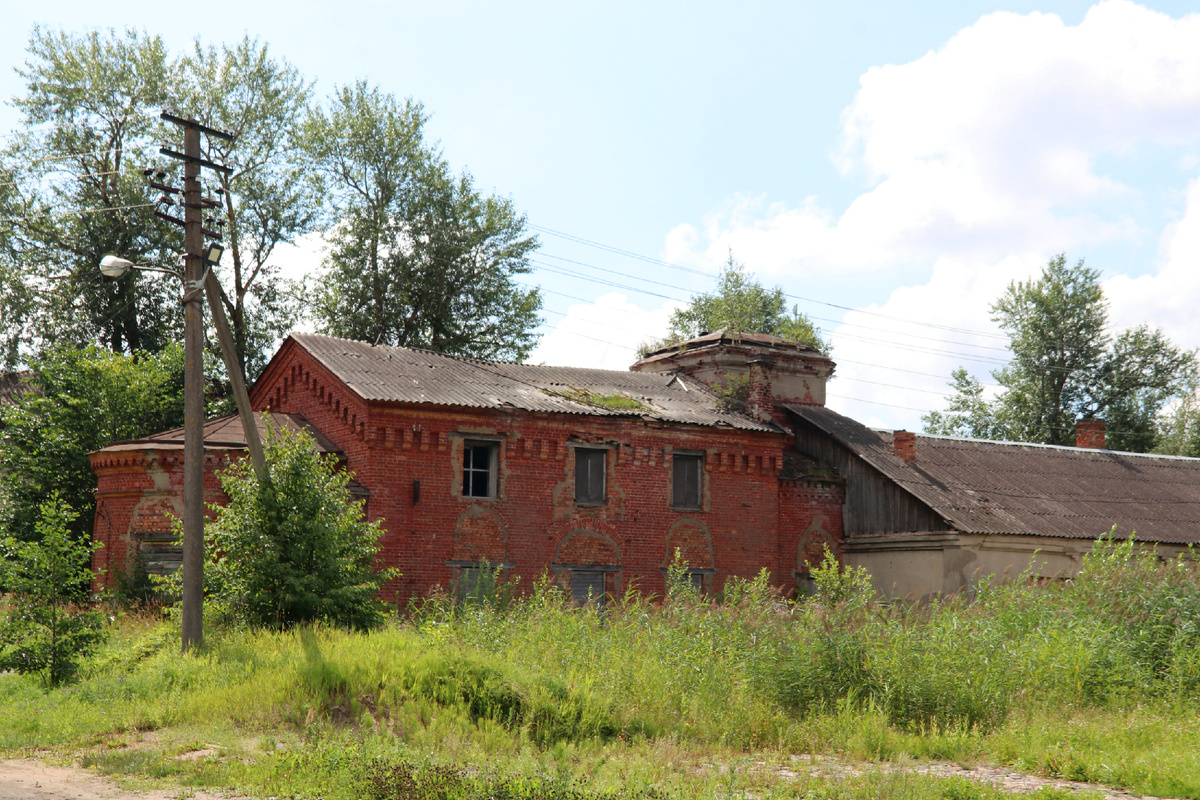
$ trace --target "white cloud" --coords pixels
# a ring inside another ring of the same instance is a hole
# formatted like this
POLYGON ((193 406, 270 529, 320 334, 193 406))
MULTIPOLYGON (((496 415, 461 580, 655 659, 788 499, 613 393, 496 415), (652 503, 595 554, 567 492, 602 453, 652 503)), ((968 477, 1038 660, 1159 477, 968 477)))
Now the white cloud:
POLYGON ((636 350, 641 343, 665 335, 672 312, 683 304, 670 300, 659 307, 647 310, 633 303, 622 293, 608 293, 591 303, 572 305, 551 331, 545 335, 529 357, 528 362, 622 370, 627 369, 637 358, 636 350))
POLYGON ((986 382, 997 363, 968 357, 1003 358, 1005 353, 972 345, 1002 346, 1004 340, 965 332, 997 332, 988 307, 1012 280, 1032 277, 1059 251, 1107 269, 1105 287, 1117 328, 1150 321, 1183 346, 1200 347, 1200 177, 1184 185, 1196 173, 1200 123, 1200 14, 1174 19, 1124 0, 1109 0, 1095 5, 1075 27, 1050 14, 993 13, 957 33, 941 47, 909 63, 872 68, 861 77, 859 92, 842 116, 842 147, 836 161, 848 179, 864 181, 862 193, 838 213, 811 196, 795 206, 738 196, 696 225, 680 225, 666 239, 665 259, 716 265, 729 250, 769 280, 791 281, 834 274, 848 281, 905 282, 882 303, 850 314, 831 330, 839 376, 830 387, 830 405, 870 424, 919 428, 921 411, 941 407, 950 369, 963 365, 986 382), (1146 152, 1165 154, 1151 169, 1140 169, 1146 152), (1186 195, 1186 208, 1175 222, 1170 204, 1186 195), (1120 275, 1123 262, 1133 266, 1141 275, 1120 275), (886 316, 941 326, 903 324, 886 316))
POLYGON ((1015 252, 1053 253, 1108 241, 1130 240, 1140 233, 1131 216, 1107 208, 1137 195, 1143 187, 1128 184, 1096 167, 1103 158, 1127 156, 1142 145, 1179 146, 1196 142, 1200 128, 1200 14, 1176 20, 1123 0, 1110 0, 1093 7, 1078 26, 1067 26, 1055 15, 994 13, 957 33, 943 47, 907 64, 875 67, 863 75, 859 92, 843 115, 843 148, 838 162, 845 172, 869 181, 869 188, 838 215, 811 197, 795 208, 739 197, 704 220, 702 227, 680 226, 667 239, 667 258, 713 262, 730 248, 754 269, 767 274, 802 275, 832 267, 865 272, 930 262, 939 257, 1001 259, 1015 252))

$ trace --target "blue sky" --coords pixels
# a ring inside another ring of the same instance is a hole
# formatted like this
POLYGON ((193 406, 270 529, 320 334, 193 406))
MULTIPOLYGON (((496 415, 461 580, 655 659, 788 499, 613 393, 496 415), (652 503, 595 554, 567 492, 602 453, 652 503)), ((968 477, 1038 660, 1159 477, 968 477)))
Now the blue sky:
MULTIPOLYGON (((1200 17, 1187 17, 1191 3, 1070 2, 510 3, 204 3, 199 23, 178 4, 52 2, 6 7, 0 42, 7 67, 19 66, 31 28, 142 27, 180 50, 198 36, 208 43, 255 35, 317 82, 318 96, 359 77, 424 103, 432 118, 429 129, 453 165, 471 170, 481 188, 512 197, 544 242, 532 280, 546 289, 545 337, 533 360, 623 369, 638 342, 663 333, 671 308, 712 280, 654 260, 713 274, 729 249, 766 283, 780 285, 831 334, 839 367, 829 405, 874 425, 917 428, 921 411, 940 406, 950 370, 961 363, 983 378, 1005 358, 986 306, 1011 280, 1027 278, 1059 251, 1103 270, 1116 325, 1150 322, 1187 347, 1200 346, 1200 269, 1200 17)), ((318 242, 280 254, 293 274, 319 265, 318 242)), ((0 69, 0 96, 11 97, 24 89, 17 75, 0 69)), ((0 109, 0 133, 19 123, 11 108, 0 109)))

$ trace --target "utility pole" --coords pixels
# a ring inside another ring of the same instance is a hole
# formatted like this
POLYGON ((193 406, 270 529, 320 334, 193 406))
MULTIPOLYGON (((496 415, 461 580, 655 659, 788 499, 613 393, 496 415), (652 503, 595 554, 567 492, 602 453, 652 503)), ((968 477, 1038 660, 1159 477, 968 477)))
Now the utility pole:
MULTIPOLYGON (((200 133, 231 140, 232 135, 164 111, 160 117, 183 128, 184 138, 183 154, 164 146, 160 153, 184 162, 183 221, 159 211, 154 213, 183 227, 185 236, 183 305, 185 313, 184 366, 184 442, 182 624, 182 648, 185 652, 203 645, 204 493, 204 462, 203 353, 204 347, 203 296, 207 285, 216 285, 211 273, 213 263, 203 255, 205 233, 219 239, 219 233, 203 228, 203 210, 216 204, 201 197, 200 167, 230 172, 229 168, 204 159, 201 150, 200 133)), ((256 431, 252 426, 245 434, 258 444, 256 431)))

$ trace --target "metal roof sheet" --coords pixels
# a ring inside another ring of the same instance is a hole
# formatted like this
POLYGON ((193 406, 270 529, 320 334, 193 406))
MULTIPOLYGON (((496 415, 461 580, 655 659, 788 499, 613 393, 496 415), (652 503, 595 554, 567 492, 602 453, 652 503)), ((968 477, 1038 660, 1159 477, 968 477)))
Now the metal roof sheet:
POLYGON ((917 434, 915 462, 905 462, 892 453, 890 434, 880 433, 824 407, 788 405, 789 411, 828 434, 939 513, 955 529, 971 533, 1023 534, 1075 538, 1095 538, 1115 526, 1122 537, 1134 531, 1141 540, 1168 543, 1200 543, 1200 459, 921 435, 917 434))
POLYGON ((293 334, 290 338, 367 402, 417 403, 475 408, 508 409, 581 415, 632 417, 668 422, 778 433, 780 429, 739 413, 721 410, 714 394, 695 380, 670 374, 517 364, 478 360, 401 347, 376 345, 315 334, 293 334), (587 402, 588 397, 620 396, 639 402, 641 407, 611 407, 601 402, 587 402))
MULTIPOLYGON (((246 448, 246 436, 237 413, 204 421, 204 447, 239 449, 246 448)), ((150 448, 169 449, 182 449, 184 442, 184 428, 178 428, 156 433, 134 440, 116 442, 96 452, 108 452, 120 450, 142 450, 150 448)), ((341 454, 341 450, 301 415, 272 412, 266 412, 267 423, 288 431, 304 430, 313 436, 319 452, 341 454)), ((260 427, 260 434, 266 433, 260 427)))

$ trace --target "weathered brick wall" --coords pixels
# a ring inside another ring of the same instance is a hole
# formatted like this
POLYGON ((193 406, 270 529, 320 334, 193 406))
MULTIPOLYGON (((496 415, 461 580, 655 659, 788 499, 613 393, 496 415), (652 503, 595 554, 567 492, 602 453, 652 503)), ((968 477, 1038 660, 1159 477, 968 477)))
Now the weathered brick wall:
POLYGON ((793 585, 798 540, 819 508, 825 529, 840 540, 840 494, 836 491, 800 491, 778 478, 789 439, 784 435, 673 425, 628 418, 553 415, 522 411, 403 405, 364 405, 299 347, 291 347, 256 384, 252 401, 256 408, 300 414, 346 452, 347 466, 370 491, 369 517, 384 520, 383 561, 403 573, 388 592, 402 601, 451 584, 458 568, 451 563, 479 559, 512 565, 506 574, 527 585, 553 565, 595 564, 619 567, 608 575, 607 589, 618 594, 632 581, 644 592, 664 592, 664 570, 677 546, 693 567, 716 570, 715 579, 705 585, 718 591, 729 576, 753 577, 765 566, 780 586, 793 585), (472 440, 499 442, 499 478, 496 498, 471 498, 462 496, 463 442, 472 440), (600 506, 577 506, 574 497, 574 446, 606 447, 606 503, 600 506), (676 450, 704 453, 702 510, 684 511, 671 508, 671 454, 676 450))
MULTIPOLYGON (((104 450, 90 455, 92 469, 97 474, 96 507, 93 536, 104 545, 93 554, 93 590, 111 589, 116 585, 119 575, 129 573, 143 543, 165 539, 173 527, 169 515, 182 515, 182 449, 177 447, 104 450)), ((217 472, 243 453, 237 450, 207 449, 205 455, 204 502, 222 504, 228 499, 221 490, 217 472)))
MULTIPOLYGON (((382 520, 381 561, 402 573, 385 591, 400 602, 451 586, 463 565, 481 561, 505 565, 507 578, 518 578, 525 587, 546 572, 565 585, 572 567, 591 565, 604 570, 606 591, 619 594, 632 584, 650 594, 665 592, 665 571, 677 549, 692 569, 713 571, 703 581, 705 589, 719 592, 730 575, 750 578, 766 567, 777 585, 791 590, 798 567, 827 541, 840 547, 842 487, 836 480, 779 479, 790 436, 619 418, 403 404, 365 404, 300 347, 292 345, 279 354, 253 389, 254 408, 300 414, 345 454, 346 466, 369 491, 368 517, 382 520), (462 496, 463 448, 467 441, 495 442, 498 450, 497 496, 482 499, 462 496), (575 446, 605 450, 606 502, 593 507, 575 503, 575 446), (700 510, 672 508, 672 453, 704 454, 700 510)), ((162 529, 165 513, 181 511, 181 449, 103 451, 91 457, 98 476, 96 535, 105 545, 95 556, 95 566, 106 570, 97 583, 112 586, 118 569, 127 569, 141 535, 162 529)), ((206 466, 206 501, 223 502, 215 472, 239 451, 209 451, 206 466)))
POLYGON ((793 587, 797 585, 797 578, 822 562, 826 546, 840 561, 843 541, 842 510, 844 499, 844 483, 836 477, 818 475, 780 481, 780 521, 779 556, 781 571, 778 582, 780 586, 793 587))

